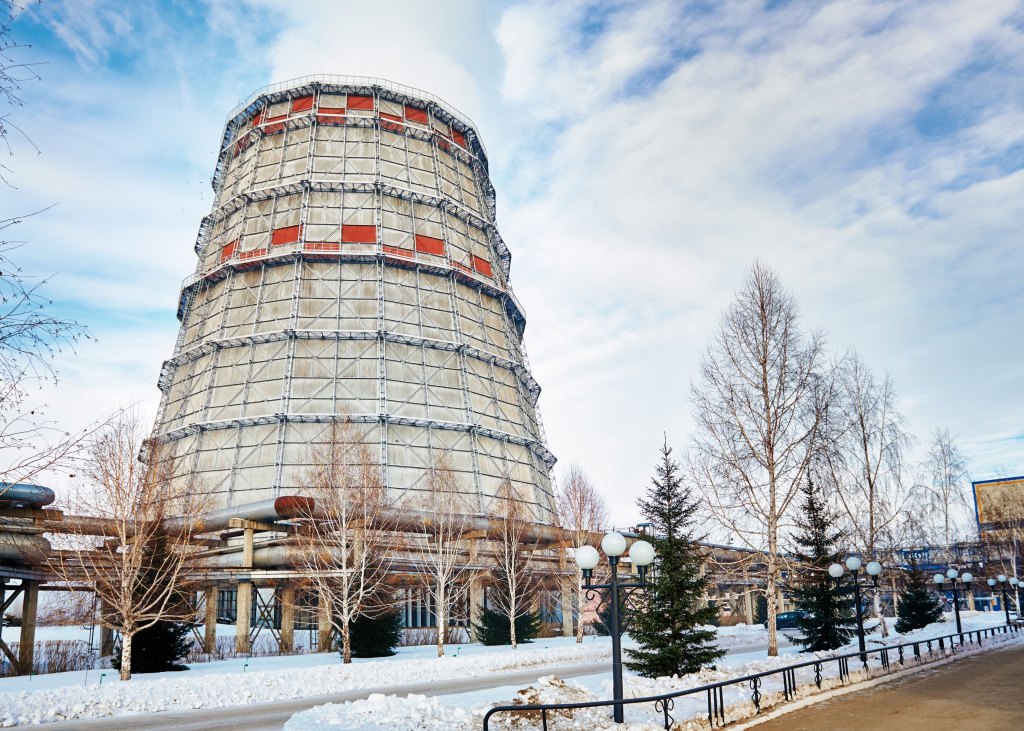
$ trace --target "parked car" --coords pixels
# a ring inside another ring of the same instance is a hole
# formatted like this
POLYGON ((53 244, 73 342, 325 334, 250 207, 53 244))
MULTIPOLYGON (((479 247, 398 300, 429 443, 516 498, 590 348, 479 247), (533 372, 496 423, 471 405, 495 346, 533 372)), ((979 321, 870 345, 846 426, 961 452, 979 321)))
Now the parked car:
MULTIPOLYGON (((777 629, 794 629, 798 627, 797 621, 801 618, 806 619, 810 618, 809 613, 802 611, 794 611, 792 612, 786 612, 778 614, 776 623, 777 629)), ((767 629, 769 623, 766 621, 763 626, 767 629)))

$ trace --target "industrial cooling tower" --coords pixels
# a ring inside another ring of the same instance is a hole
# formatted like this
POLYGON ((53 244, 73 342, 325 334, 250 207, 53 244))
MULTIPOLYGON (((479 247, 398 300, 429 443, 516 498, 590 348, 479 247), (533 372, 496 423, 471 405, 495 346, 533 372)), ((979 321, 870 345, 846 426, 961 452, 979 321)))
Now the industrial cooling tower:
POLYGON ((523 345, 524 315, 509 285, 510 255, 495 226, 495 194, 488 176, 487 154, 473 123, 433 95, 381 80, 317 75, 264 88, 236 109, 226 123, 213 182, 215 200, 212 212, 202 220, 195 247, 198 268, 182 285, 178 310, 181 327, 172 358, 165 362, 159 380, 162 398, 155 429, 161 447, 217 490, 220 505, 231 506, 298 492, 312 443, 334 418, 355 422, 379 452, 381 470, 396 499, 422 487, 425 471, 439 450, 448 451, 476 513, 488 514, 491 497, 509 479, 541 522, 551 521, 552 501, 549 472, 555 461, 545 442, 536 404, 541 390, 531 374, 523 345))

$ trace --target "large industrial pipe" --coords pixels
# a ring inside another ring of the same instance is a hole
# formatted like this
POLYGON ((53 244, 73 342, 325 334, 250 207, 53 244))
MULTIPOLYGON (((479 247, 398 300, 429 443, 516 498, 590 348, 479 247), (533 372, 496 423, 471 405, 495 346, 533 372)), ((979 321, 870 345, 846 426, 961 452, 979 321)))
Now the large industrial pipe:
POLYGON ((32 484, 0 482, 0 504, 8 507, 31 508, 40 508, 55 501, 55 493, 49 488, 32 484))
POLYGON ((44 536, 19 533, 0 532, 0 561, 4 561, 24 563, 38 563, 49 555, 51 548, 49 541, 44 536))
MULTIPOLYGON (((169 519, 165 525, 169 532, 185 532, 196 534, 216 531, 228 527, 233 518, 264 522, 270 522, 309 515, 312 510, 313 502, 310 498, 295 496, 283 496, 275 498, 212 511, 208 513, 194 516, 180 516, 169 519), (188 531, 183 530, 187 524, 188 531)), ((61 520, 48 520, 43 523, 47 532, 107 536, 116 536, 120 534, 119 522, 106 518, 67 515, 61 520)), ((134 533, 134 527, 130 525, 126 527, 129 534, 134 533)))
POLYGON ((186 520, 189 520, 189 532, 194 534, 217 531, 228 527, 232 519, 241 519, 262 522, 275 522, 279 520, 309 516, 313 511, 315 502, 311 498, 299 496, 283 496, 217 510, 198 516, 176 518, 168 521, 168 529, 173 530, 180 530, 186 520))

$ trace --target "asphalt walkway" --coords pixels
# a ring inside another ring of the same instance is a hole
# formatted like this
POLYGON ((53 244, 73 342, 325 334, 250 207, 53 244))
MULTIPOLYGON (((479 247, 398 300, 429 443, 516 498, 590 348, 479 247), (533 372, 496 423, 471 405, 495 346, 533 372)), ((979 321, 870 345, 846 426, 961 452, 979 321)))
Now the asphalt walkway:
POLYGON ((893 729, 900 731, 975 731, 1024 729, 1024 694, 1021 689, 1024 676, 1024 647, 1016 645, 1009 648, 982 652, 930 670, 926 670, 872 688, 843 695, 785 715, 754 727, 758 731, 879 731, 893 729))

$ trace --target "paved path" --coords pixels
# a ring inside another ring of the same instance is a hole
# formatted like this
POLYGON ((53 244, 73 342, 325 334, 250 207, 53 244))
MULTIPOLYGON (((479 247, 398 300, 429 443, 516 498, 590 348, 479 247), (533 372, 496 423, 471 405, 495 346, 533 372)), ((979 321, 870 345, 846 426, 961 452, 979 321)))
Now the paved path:
POLYGON ((1024 647, 1015 646, 1007 649, 986 651, 932 670, 926 670, 886 684, 841 696, 785 715, 754 727, 758 731, 872 731, 894 729, 901 731, 959 731, 967 728, 973 731, 1024 729, 1024 647))

